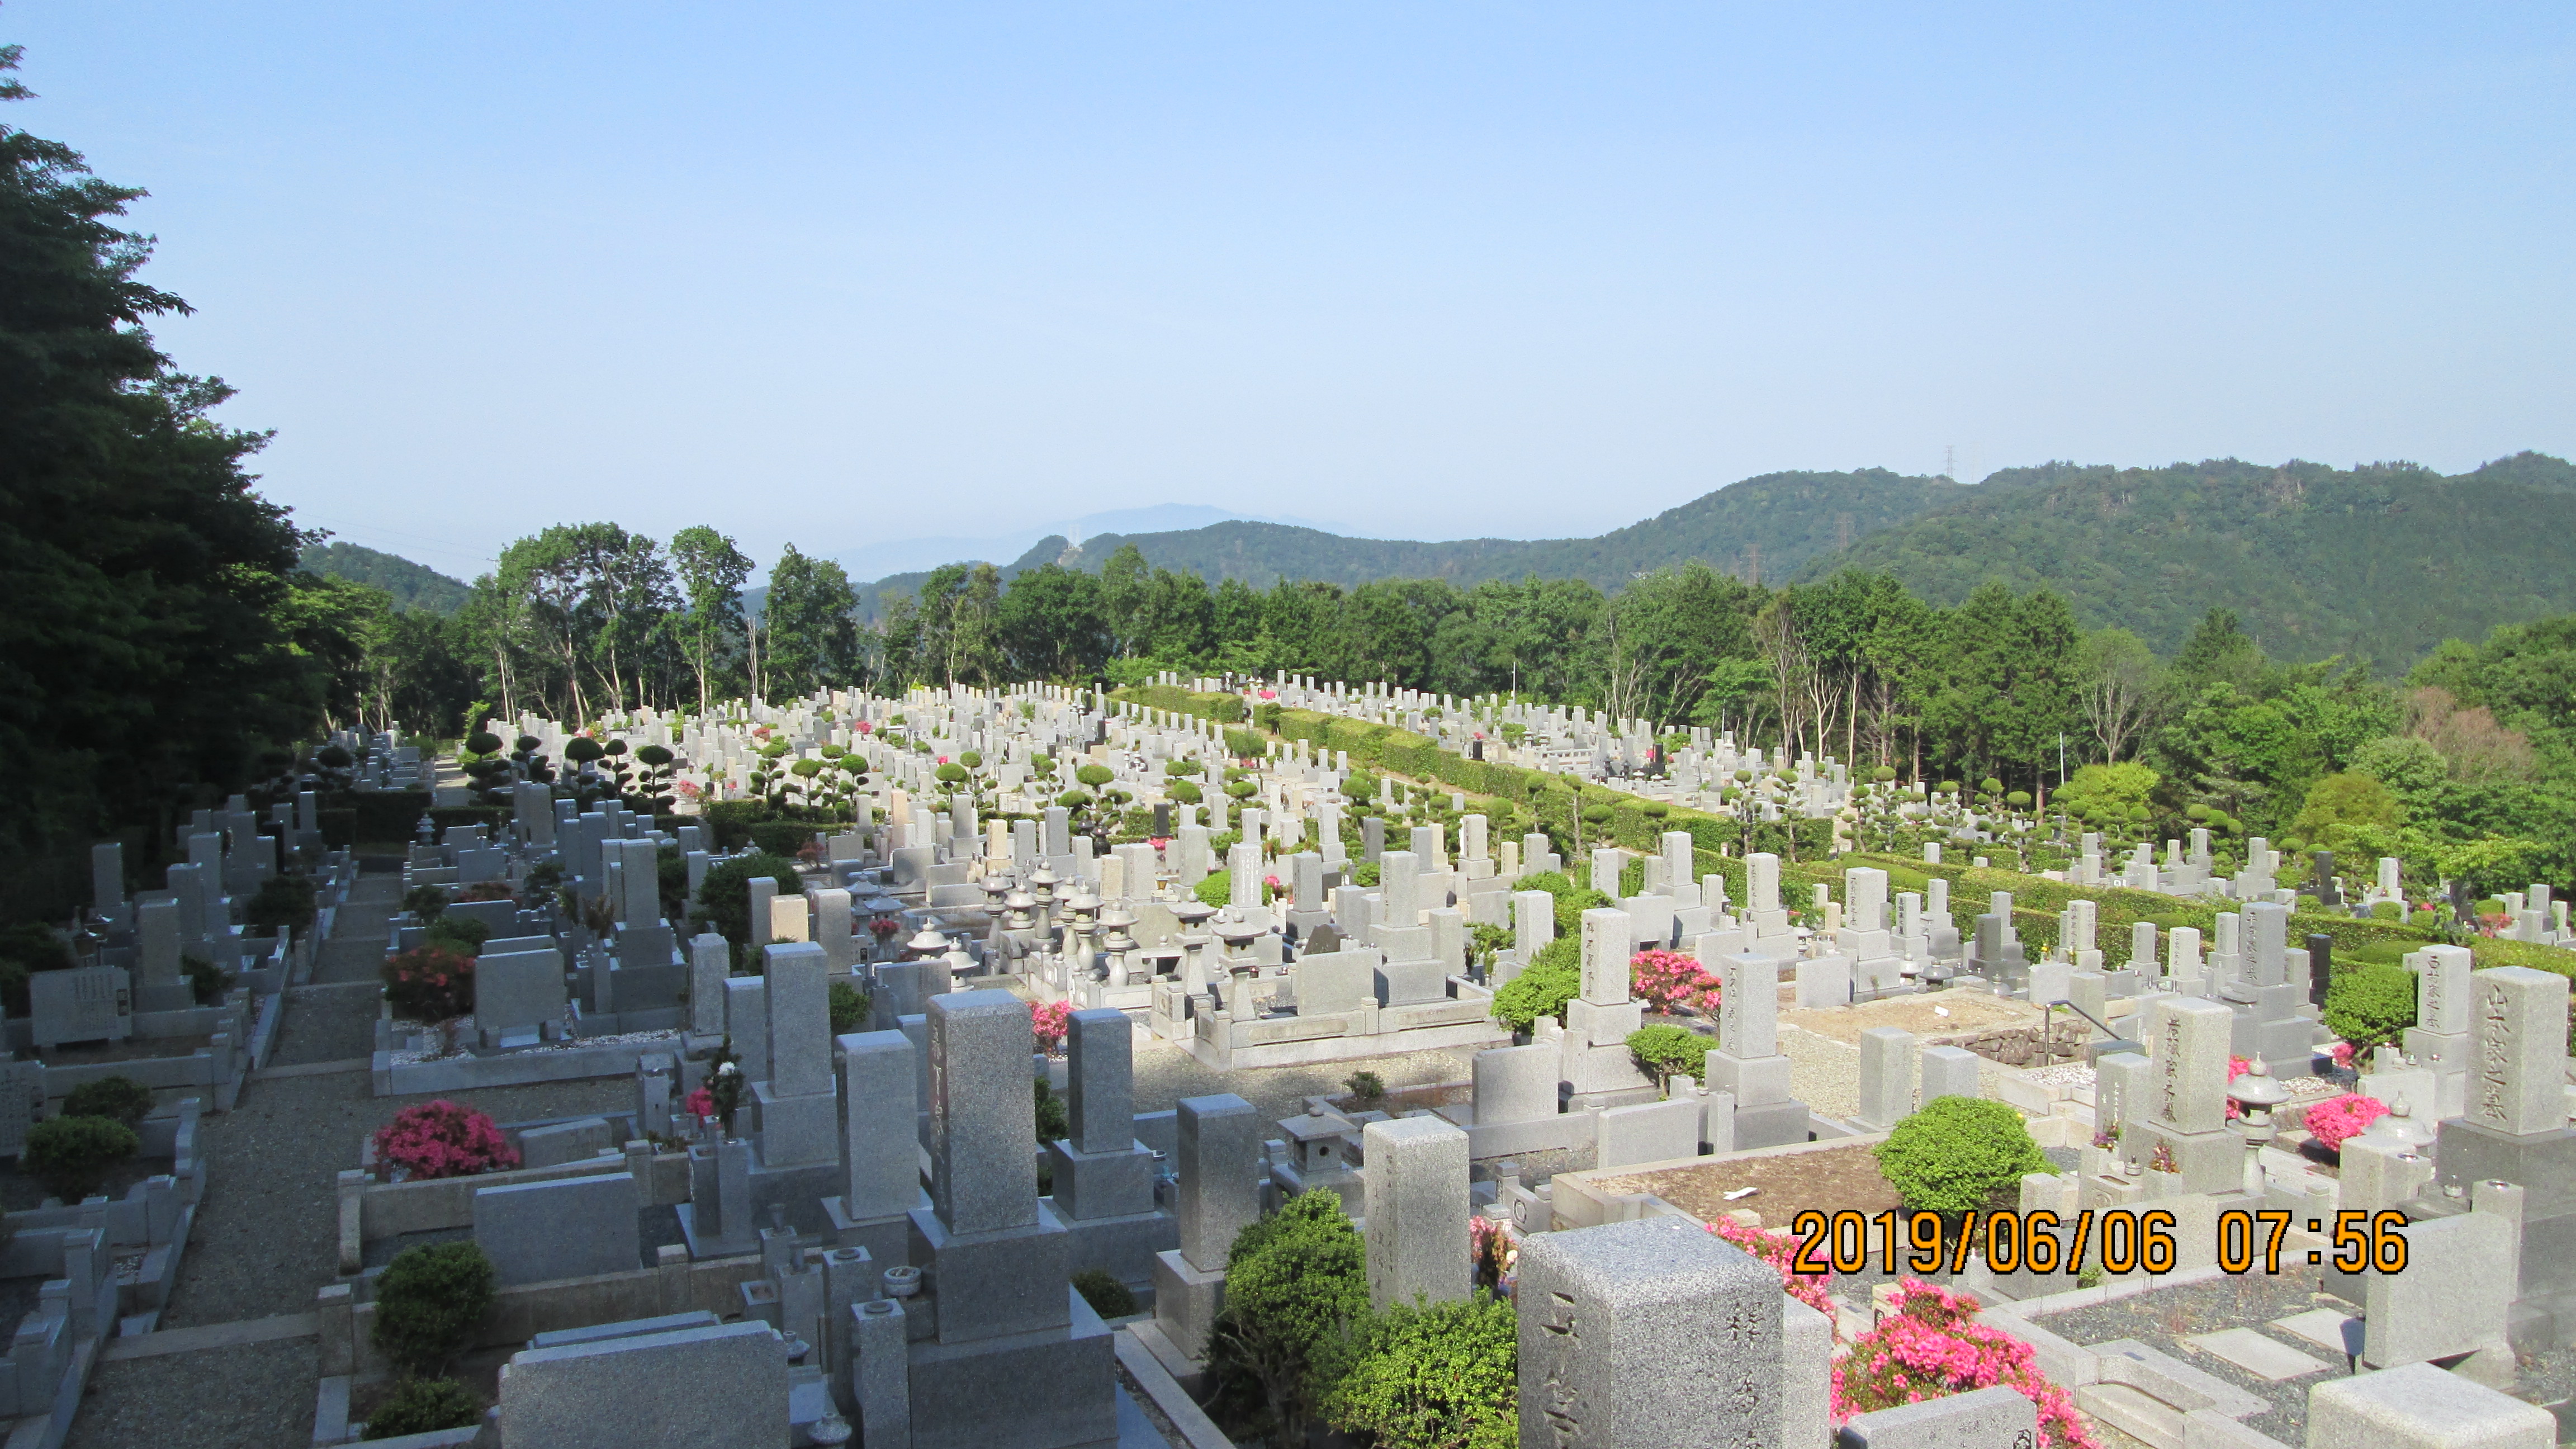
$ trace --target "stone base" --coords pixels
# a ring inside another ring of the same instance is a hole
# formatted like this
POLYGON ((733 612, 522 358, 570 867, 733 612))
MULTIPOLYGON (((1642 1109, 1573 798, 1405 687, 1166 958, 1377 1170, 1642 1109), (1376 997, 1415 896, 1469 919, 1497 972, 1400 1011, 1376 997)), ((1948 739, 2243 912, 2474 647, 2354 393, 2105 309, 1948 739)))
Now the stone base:
POLYGON ((1740 1058, 1721 1050, 1709 1052, 1705 1058, 1707 1079, 1703 1084, 1708 1090, 1732 1093, 1741 1108, 1774 1105, 1790 1101, 1792 1065, 1789 1058, 1779 1055, 1751 1058, 1740 1058))
MULTIPOLYGON (((888 1266, 906 1263, 909 1250, 911 1225, 908 1212, 855 1220, 845 1213, 843 1197, 831 1196, 821 1200, 820 1206, 830 1226, 828 1240, 835 1247, 858 1247, 866 1250, 873 1261, 888 1266)), ((931 1205, 927 1192, 918 1192, 917 1209, 927 1211, 931 1205)))
POLYGON ((1154 1160, 1150 1150, 1132 1140, 1126 1151, 1079 1153, 1068 1140, 1056 1140, 1045 1146, 1051 1173, 1051 1195, 1059 1216, 1070 1222, 1084 1218, 1110 1219, 1152 1212, 1154 1203, 1154 1160))
POLYGON ((1218 1071, 1279 1066, 1295 1066, 1352 1061, 1430 1050, 1454 1050, 1470 1055, 1476 1051, 1513 1044, 1511 1033, 1487 1018, 1470 1023, 1317 1037, 1236 1047, 1202 1034, 1189 1037, 1187 1045, 1194 1059, 1209 1069, 1218 1071))
POLYGON ((1735 1107, 1733 1151, 1742 1151, 1757 1148, 1803 1143, 1810 1140, 1809 1108, 1801 1101, 1792 1100, 1749 1106, 1740 1103, 1735 1107))
POLYGON ((2142 1160, 2152 1161, 2158 1144, 2168 1147, 2178 1174, 2165 1174, 2169 1180, 2153 1189, 2153 1195, 2162 1198, 2188 1193, 2229 1193, 2242 1191, 2247 1153, 2244 1139, 2226 1129, 2193 1133, 2180 1132, 2151 1123, 2134 1123, 2133 1128, 2141 1134, 2139 1149, 2142 1160))
POLYGON ((753 1254, 760 1250, 759 1239, 750 1224, 744 1224, 737 1233, 729 1235, 703 1234, 699 1231, 693 1205, 684 1202, 675 1209, 686 1246, 693 1260, 697 1260, 753 1254))
POLYGON ((1069 1237, 1068 1274, 1095 1268, 1105 1270, 1125 1284, 1134 1285, 1150 1282, 1155 1255, 1178 1246, 1178 1219, 1167 1212, 1152 1210, 1126 1215, 1077 1219, 1062 1218, 1063 1226, 1069 1237))
POLYGON ((908 1380, 911 1449, 1069 1449, 1113 1445, 1119 1440, 1113 1334, 1075 1291, 1060 1284, 1053 1289, 1070 1299, 1063 1326, 963 1343, 924 1341, 909 1346, 908 1380))
POLYGON ((1204 1362, 1208 1335, 1223 1304, 1224 1271, 1200 1272, 1177 1249, 1154 1254, 1151 1275, 1155 1293, 1154 1322, 1172 1345, 1193 1362, 1204 1362))
POLYGON ((1587 1110, 1517 1121, 1491 1123, 1471 1122, 1465 1125, 1469 1135, 1471 1161, 1523 1156, 1535 1152, 1589 1147, 1594 1137, 1597 1119, 1587 1110))
POLYGON ((936 1301, 937 1338, 942 1344, 960 1345, 1025 1333, 1062 1329, 1066 1321, 1061 1293, 1069 1282, 1069 1237, 1050 1207, 1041 1203, 1036 1207, 1037 1221, 1025 1226, 965 1235, 954 1234, 929 1208, 910 1213, 911 1237, 905 1261, 927 1268, 928 1289, 936 1301))
MULTIPOLYGON (((2434 1152, 2439 1184, 2470 1189, 2476 1182, 2498 1180, 2520 1184, 2524 1191, 2521 1220, 2519 1296, 2538 1300, 2576 1292, 2576 1129, 2563 1128, 2527 1135, 2506 1134, 2457 1118, 2440 1122, 2434 1152)), ((2439 1189, 2428 1189, 2421 1197, 2439 1197, 2439 1189)), ((2408 1204, 2410 1216, 2427 1216, 2408 1204)))

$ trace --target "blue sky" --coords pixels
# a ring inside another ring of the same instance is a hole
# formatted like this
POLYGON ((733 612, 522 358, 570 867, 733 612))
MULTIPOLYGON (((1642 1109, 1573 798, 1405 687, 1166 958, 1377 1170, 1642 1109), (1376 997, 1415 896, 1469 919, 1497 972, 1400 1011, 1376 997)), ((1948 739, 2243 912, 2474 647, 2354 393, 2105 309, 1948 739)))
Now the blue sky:
POLYGON ((1384 537, 1595 534, 1764 470, 1871 466, 1965 473, 2056 458, 2143 465, 2221 455, 2466 466, 2518 449, 2576 450, 2569 357, 2576 12, 2565 6, 1839 7, 1400 5, 553 5, 9 0, 0 20, 40 98, 4 118, 85 150, 102 176, 151 189, 133 221, 162 240, 150 277, 200 309, 159 329, 179 364, 235 383, 228 421, 278 430, 263 485, 308 523, 460 573, 545 522, 607 517, 656 534, 712 522, 767 559, 786 540, 823 554, 906 535, 992 536, 1023 523, 1172 501, 1329 520, 1384 537))

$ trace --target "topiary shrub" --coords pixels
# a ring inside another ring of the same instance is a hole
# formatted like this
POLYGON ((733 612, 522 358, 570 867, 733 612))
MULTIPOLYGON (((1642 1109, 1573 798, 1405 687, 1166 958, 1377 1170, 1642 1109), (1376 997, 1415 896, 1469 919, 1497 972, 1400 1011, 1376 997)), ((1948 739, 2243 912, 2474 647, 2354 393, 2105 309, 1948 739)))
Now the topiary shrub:
POLYGON ((57 1116, 30 1127, 21 1163, 64 1202, 75 1203, 98 1191, 116 1166, 132 1158, 140 1150, 137 1134, 123 1122, 104 1116, 57 1116))
POLYGON ((424 924, 435 921, 442 915, 451 898, 450 893, 441 885, 423 885, 412 888, 403 895, 402 909, 424 924))
POLYGON ((213 1005, 220 1001, 236 980, 233 974, 218 967, 209 961, 193 956, 182 956, 182 972, 189 984, 193 998, 198 1005, 213 1005))
POLYGON ((1399 1303, 1369 1319, 1352 1344, 1350 1361, 1321 1401, 1321 1414, 1333 1427, 1381 1449, 1510 1449, 1517 1444, 1517 1321, 1511 1304, 1479 1289, 1470 1299, 1421 1307, 1399 1303))
POLYGON ((401 1381, 367 1418, 364 1439, 369 1441, 476 1426, 482 1421, 483 1407, 466 1386, 450 1378, 412 1378, 401 1381))
POLYGON ((317 915, 313 883, 299 874, 283 874, 264 881, 245 907, 245 925, 253 933, 273 935, 281 927, 292 929, 299 936, 310 929, 317 915))
POLYGON ((1328 1377, 1349 1327, 1366 1322, 1370 1311, 1363 1241, 1331 1188, 1302 1193, 1276 1214, 1243 1228, 1230 1249, 1225 1301, 1206 1345, 1212 1411, 1229 1437, 1240 1443, 1263 1437, 1280 1444, 1304 1444, 1306 1421, 1330 1386, 1328 1377))
POLYGON ((2404 1030, 2417 1024, 2417 974, 2401 965, 2364 964, 2334 974, 2329 983, 2321 1018, 2330 1031, 2360 1050, 2398 1043, 2404 1030))
POLYGON ((1580 943, 1576 938, 1562 937, 1540 949, 1537 957, 1494 994, 1492 1012, 1495 1018, 1516 1032, 1531 1032, 1538 1017, 1562 1015, 1566 1005, 1580 991, 1580 943))
POLYGON ((829 983, 827 995, 831 1029, 835 1035, 860 1031, 868 1018, 871 996, 860 991, 849 981, 835 979, 829 983))
MULTIPOLYGON (((813 825, 796 822, 771 820, 755 823, 749 829, 749 840, 759 852, 778 857, 792 859, 810 843, 815 832, 813 825)), ((782 885, 782 891, 792 889, 782 885)))
POLYGON ((1626 1045, 1642 1067, 1657 1079, 1678 1075, 1700 1078, 1705 1072, 1707 1054, 1714 1046, 1711 1039, 1676 1025, 1660 1024, 1643 1027, 1627 1036, 1626 1045))
POLYGON ((1165 793, 1170 800, 1184 804, 1200 804, 1205 798, 1199 784, 1185 780, 1172 780, 1165 785, 1165 793))
POLYGON ((466 956, 478 956, 482 945, 491 937, 491 928, 483 921, 466 916, 449 914, 443 915, 428 925, 424 932, 423 941, 447 946, 466 956))
POLYGON ((154 1105, 154 1095, 150 1089, 125 1076, 111 1075, 82 1085, 71 1092, 65 1099, 62 1115, 69 1117, 95 1117, 111 1119, 131 1128, 138 1126, 154 1105))
POLYGON ((386 998, 398 1018, 425 1023, 443 1022, 472 1012, 475 958, 446 942, 435 942, 395 954, 380 967, 386 998))
POLYGON ((470 1347, 488 1312, 494 1295, 494 1269, 475 1244, 463 1241, 407 1248, 394 1257, 377 1284, 373 1342, 405 1373, 427 1375, 440 1373, 457 1354, 470 1347))
POLYGON ((488 1115, 443 1099, 403 1109, 374 1138, 379 1163, 385 1168, 403 1168, 411 1177, 427 1179, 457 1177, 517 1167, 521 1159, 488 1115))
POLYGON ((1070 1284, 1102 1319, 1113 1319, 1133 1315, 1139 1311, 1138 1301, 1131 1290, 1105 1269, 1093 1268, 1074 1274, 1070 1284))
POLYGON ((2004 1102, 1944 1095, 1901 1121, 1873 1151, 1882 1173, 1908 1210, 1954 1215, 1984 1211, 1991 1197, 2015 1186, 2023 1175, 2051 1170, 2047 1158, 2032 1139, 2018 1112, 2004 1102))
POLYGON ((804 889, 794 861, 783 854, 760 852, 721 862, 710 868, 700 884, 696 922, 699 929, 716 931, 734 945, 738 961, 749 940, 749 882, 755 878, 767 878, 777 882, 781 896, 798 894, 804 889))

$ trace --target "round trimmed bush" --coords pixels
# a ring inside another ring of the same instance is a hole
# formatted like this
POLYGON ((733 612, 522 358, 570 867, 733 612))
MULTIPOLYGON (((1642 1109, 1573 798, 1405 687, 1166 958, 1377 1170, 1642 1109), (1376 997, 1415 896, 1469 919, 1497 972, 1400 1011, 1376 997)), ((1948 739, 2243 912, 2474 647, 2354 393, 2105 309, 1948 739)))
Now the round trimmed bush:
POLYGON ((2321 1016, 2326 1026, 2342 1039, 2362 1050, 2398 1042, 2402 1031, 2416 1024, 2417 982, 2416 974, 2402 966, 2366 963, 2332 976, 2321 1016))
POLYGON ((121 1121, 99 1116, 58 1116, 30 1127, 21 1163, 66 1203, 76 1203, 99 1190, 115 1167, 136 1155, 140 1144, 135 1132, 121 1121))
POLYGON ((1492 1015, 1518 1033, 1532 1030, 1538 1017, 1560 1015, 1580 988, 1580 940, 1564 936, 1540 949, 1536 957, 1494 995, 1492 1015))
POLYGON ((2014 1186, 2026 1174, 2049 1171, 2051 1166, 2016 1110, 2003 1102, 1944 1095, 1898 1123, 1888 1137, 1873 1149, 1882 1173, 1908 1210, 1957 1215, 1984 1210, 1992 1196, 2014 1186))
POLYGON ((1713 1040, 1678 1025, 1658 1024, 1640 1028, 1626 1036, 1626 1045, 1640 1064, 1658 1079, 1675 1075, 1702 1076, 1706 1068, 1706 1055, 1713 1047, 1713 1040))
POLYGON ((425 1023, 444 1021, 468 1014, 473 1008, 475 957, 446 941, 432 940, 417 948, 397 953, 380 967, 387 1001, 400 1019, 425 1023))
POLYGON ((113 1075, 80 1085, 65 1098, 63 1115, 67 1117, 94 1117, 111 1119, 131 1128, 138 1126, 154 1105, 154 1096, 150 1089, 125 1076, 113 1075))
POLYGON ((370 1441, 477 1426, 482 1418, 482 1406, 464 1385, 450 1378, 404 1379, 367 1419, 364 1439, 370 1441))
POLYGON ((1395 1303, 1356 1332, 1353 1358, 1321 1401, 1321 1414, 1332 1426, 1385 1449, 1503 1449, 1517 1442, 1517 1321, 1511 1304, 1480 1289, 1468 1300, 1423 1306, 1395 1303))
MULTIPOLYGON (((724 936, 738 948, 749 941, 749 881, 757 876, 775 880, 782 896, 795 895, 804 889, 794 861, 786 855, 762 848, 760 852, 720 863, 710 868, 699 886, 697 919, 703 926, 724 936)), ((802 827, 788 827, 799 831, 799 844, 808 832, 802 827)), ((766 827, 755 826, 755 833, 766 827)))
POLYGON ((1138 1313, 1139 1306, 1133 1292, 1105 1269, 1093 1268, 1074 1274, 1070 1282, 1095 1313, 1104 1319, 1114 1319, 1138 1313))
MULTIPOLYGON (((749 830, 750 841, 760 853, 792 861, 811 841, 814 831, 812 826, 798 822, 772 820, 754 823, 749 830)), ((793 889, 782 883, 782 891, 793 889)))
POLYGON ((1165 793, 1173 802, 1196 805, 1203 802, 1205 795, 1198 784, 1186 780, 1173 780, 1166 783, 1165 793))
POLYGON ((424 930, 424 943, 447 944, 466 956, 478 956, 483 943, 490 938, 491 928, 481 920, 461 915, 443 914, 424 930))
POLYGON ((482 1251, 471 1242, 452 1242, 405 1249, 393 1259, 377 1284, 374 1342, 398 1367, 415 1374, 436 1374, 469 1345, 488 1312, 494 1295, 494 1269, 482 1251))

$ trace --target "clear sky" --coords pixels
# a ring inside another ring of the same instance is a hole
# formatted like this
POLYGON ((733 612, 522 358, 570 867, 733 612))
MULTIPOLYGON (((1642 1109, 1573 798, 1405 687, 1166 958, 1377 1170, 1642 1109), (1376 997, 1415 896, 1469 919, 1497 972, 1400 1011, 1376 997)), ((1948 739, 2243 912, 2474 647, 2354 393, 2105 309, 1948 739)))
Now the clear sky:
POLYGON ((1382 537, 1593 534, 1774 468, 1939 469, 1955 444, 1964 476, 2018 463, 2407 458, 2454 470, 2518 449, 2576 450, 2570 352, 2576 6, 1858 6, 1306 4, 352 4, 337 0, 7 0, 0 23, 40 98, 0 117, 84 150, 102 176, 151 189, 133 221, 162 240, 150 277, 200 309, 158 330, 179 363, 240 387, 229 422, 277 430, 263 485, 307 522, 460 574, 543 523, 605 517, 656 534, 711 522, 766 559, 788 540, 813 553, 1173 501, 1334 520, 1382 537))

